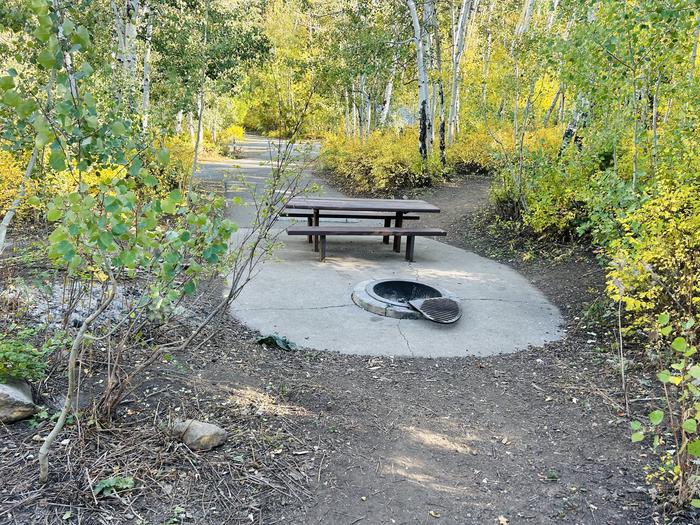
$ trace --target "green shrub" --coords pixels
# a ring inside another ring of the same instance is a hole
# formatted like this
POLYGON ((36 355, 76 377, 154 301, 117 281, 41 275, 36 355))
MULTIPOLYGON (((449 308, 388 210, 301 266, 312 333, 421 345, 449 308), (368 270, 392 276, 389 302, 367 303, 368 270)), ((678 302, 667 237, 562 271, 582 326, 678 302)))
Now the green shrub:
POLYGON ((42 378, 47 364, 46 358, 47 348, 38 349, 29 342, 35 334, 34 329, 11 327, 7 334, 0 335, 0 383, 10 379, 23 380, 38 380, 42 378))
POLYGON ((608 273, 608 291, 613 298, 622 301, 626 309, 636 317, 635 326, 647 329, 652 326, 656 316, 662 312, 670 312, 675 319, 700 316, 700 185, 660 184, 653 196, 646 197, 639 208, 620 220, 623 233, 621 237, 610 242, 606 252, 611 261, 608 273))

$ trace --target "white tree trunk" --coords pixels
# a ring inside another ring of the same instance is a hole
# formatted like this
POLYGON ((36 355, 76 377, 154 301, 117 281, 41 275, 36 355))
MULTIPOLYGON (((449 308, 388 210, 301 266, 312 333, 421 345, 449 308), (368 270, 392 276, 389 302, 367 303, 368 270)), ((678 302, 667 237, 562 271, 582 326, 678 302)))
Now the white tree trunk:
POLYGON ((398 62, 398 47, 392 63, 392 64, 389 78, 384 91, 381 113, 379 119, 379 127, 385 127, 387 122, 389 113, 390 111, 394 80, 396 74, 398 62))
POLYGON ((175 134, 178 135, 182 132, 184 114, 182 109, 181 109, 176 113, 175 120, 175 134))
POLYGON ((351 135, 352 128, 351 117, 350 102, 348 93, 346 88, 344 93, 345 125, 345 136, 348 137, 351 135))
POLYGON ((489 3, 487 20, 486 25, 487 36, 486 37, 486 43, 482 57, 483 65, 482 92, 482 103, 486 108, 487 102, 488 76, 489 76, 492 47, 492 41, 493 37, 492 33, 491 24, 495 0, 491 0, 489 3))
POLYGON ((194 124, 193 115, 191 111, 189 111, 187 115, 187 124, 191 142, 195 142, 195 129, 194 124))
POLYGON ((359 135, 361 140, 364 140, 365 136, 366 124, 365 120, 366 116, 366 75, 362 73, 359 80, 359 92, 360 100, 358 112, 358 121, 359 135))
POLYGON ((132 104, 132 89, 136 76, 136 49, 137 33, 140 13, 139 8, 139 0, 121 0, 121 5, 117 5, 116 0, 110 0, 111 5, 114 16, 114 24, 117 42, 116 60, 121 69, 121 87, 125 92, 120 93, 121 103, 125 100, 128 104, 132 104))
POLYGON ((691 81, 694 79, 695 74, 698 51, 698 41, 700 38, 700 18, 696 27, 694 34, 694 39, 692 48, 691 52, 690 63, 690 70, 689 77, 691 81))
POLYGON ((453 144, 455 135, 457 115, 458 111, 458 98, 460 74, 460 64, 463 54, 465 46, 467 29, 471 16, 472 6, 472 0, 463 0, 457 24, 456 35, 456 40, 452 62, 450 101, 450 109, 448 119, 448 125, 447 140, 448 144, 453 144))
POLYGON ((419 93, 418 95, 420 122, 419 150, 423 159, 427 159, 431 149, 432 123, 430 119, 429 108, 429 95, 428 78, 423 46, 422 29, 418 17, 415 0, 406 0, 410 14, 414 31, 414 41, 416 48, 416 59, 418 74, 419 93))
POLYGON ((147 131, 149 123, 150 99, 151 71, 150 61, 151 53, 151 46, 153 25, 152 20, 153 13, 152 13, 147 5, 144 10, 144 15, 148 17, 148 20, 146 30, 146 38, 143 65, 143 88, 142 92, 143 96, 142 101, 142 130, 145 135, 147 131))

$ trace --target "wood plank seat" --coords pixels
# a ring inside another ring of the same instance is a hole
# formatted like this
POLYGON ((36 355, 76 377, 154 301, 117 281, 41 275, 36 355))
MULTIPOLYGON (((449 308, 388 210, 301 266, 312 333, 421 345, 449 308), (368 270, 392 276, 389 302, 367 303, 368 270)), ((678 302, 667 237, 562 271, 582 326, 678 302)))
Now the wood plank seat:
MULTIPOLYGON (((375 212, 349 211, 335 210, 337 211, 319 210, 319 218, 338 218, 361 219, 394 219, 397 215, 393 212, 375 212)), ((297 218, 313 218, 314 214, 313 210, 307 209, 285 209, 281 214, 281 216, 297 218)), ((402 216, 404 220, 420 220, 419 216, 415 214, 405 214, 402 216)))
MULTIPOLYGON (((384 227, 391 227, 392 220, 396 221, 396 213, 388 212, 350 211, 337 210, 333 211, 329 210, 319 210, 319 218, 384 220, 384 227)), ((292 209, 286 208, 280 215, 285 217, 296 218, 307 218, 307 226, 312 226, 314 218, 314 210, 308 209, 292 209)), ((420 220, 420 215, 410 214, 401 215, 403 220, 420 220)), ((383 236, 383 244, 389 244, 389 236, 383 236)), ((309 235, 308 239, 309 244, 313 242, 313 236, 309 235)))
POLYGON ((389 236, 406 237, 406 260, 410 261, 414 260, 415 236, 445 236, 447 231, 437 228, 414 228, 392 227, 352 226, 314 226, 292 225, 287 230, 287 235, 295 235, 318 236, 320 239, 320 260, 324 261, 326 252, 326 236, 378 236, 387 237, 389 236))

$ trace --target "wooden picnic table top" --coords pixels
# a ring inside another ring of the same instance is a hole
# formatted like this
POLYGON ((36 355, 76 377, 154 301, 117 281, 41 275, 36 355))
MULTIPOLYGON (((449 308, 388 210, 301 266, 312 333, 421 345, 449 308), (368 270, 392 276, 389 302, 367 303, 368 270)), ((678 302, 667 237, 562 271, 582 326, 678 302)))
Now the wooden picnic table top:
POLYGON ((394 199, 343 198, 334 198, 326 197, 322 198, 302 197, 294 197, 287 203, 286 207, 293 209, 342 210, 357 211, 376 211, 395 212, 436 213, 440 213, 440 208, 422 200, 394 199))

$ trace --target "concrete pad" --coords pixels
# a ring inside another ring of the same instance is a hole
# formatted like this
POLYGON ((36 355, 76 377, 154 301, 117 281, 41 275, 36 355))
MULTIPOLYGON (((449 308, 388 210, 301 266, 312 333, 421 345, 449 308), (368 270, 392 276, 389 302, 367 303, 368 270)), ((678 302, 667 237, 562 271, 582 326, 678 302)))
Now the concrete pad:
POLYGON ((321 263, 304 237, 288 237, 283 234, 284 247, 275 253, 275 258, 265 263, 256 278, 247 285, 232 307, 232 314, 248 326, 266 334, 275 332, 304 347, 350 354, 428 357, 481 356, 512 352, 560 339, 563 334, 560 328, 562 320, 557 309, 521 275, 506 266, 432 239, 416 238, 416 262, 408 263, 378 238, 329 237, 327 259, 321 263), (386 278, 416 279, 452 292, 462 299, 463 318, 453 325, 439 325, 426 320, 401 320, 384 317, 366 311, 352 303, 351 294, 356 284, 364 280, 386 278))

